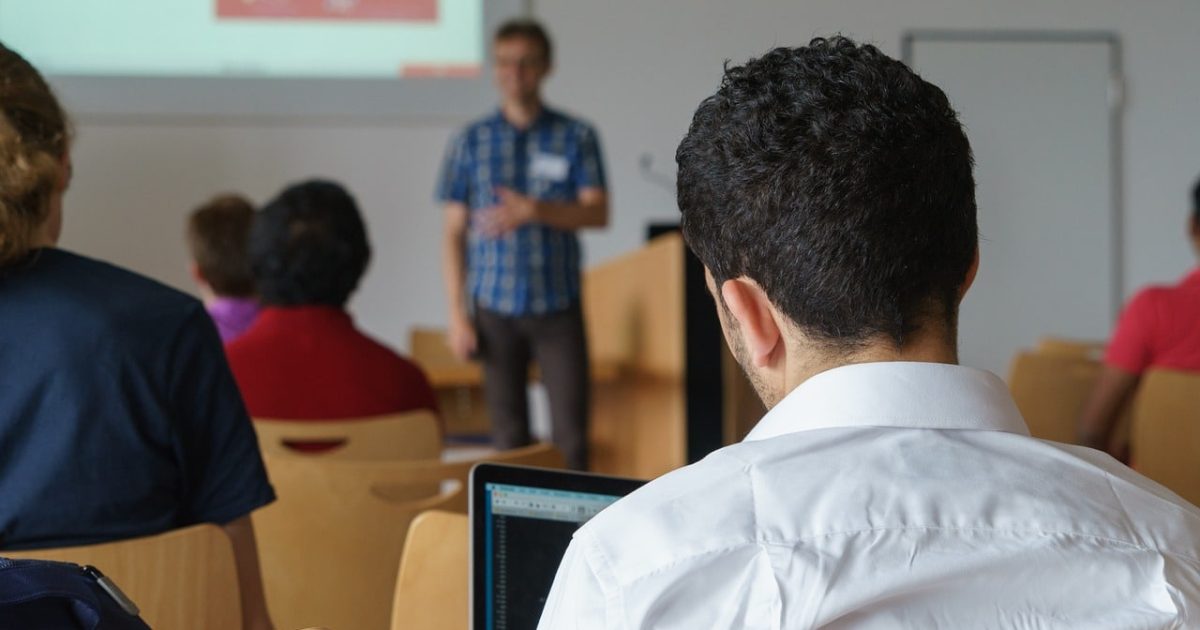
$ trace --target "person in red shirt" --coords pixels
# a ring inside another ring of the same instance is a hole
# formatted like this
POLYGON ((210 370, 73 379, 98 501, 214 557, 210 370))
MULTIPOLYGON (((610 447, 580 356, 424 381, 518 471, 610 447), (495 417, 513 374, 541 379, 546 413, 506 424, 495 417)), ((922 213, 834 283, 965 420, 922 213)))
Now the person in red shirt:
MULTIPOLYGON (((1200 268, 1191 271, 1175 286, 1151 286, 1140 291, 1125 307, 1107 349, 1103 369, 1079 419, 1079 442, 1110 453, 1125 462, 1128 454, 1128 436, 1113 436, 1113 428, 1120 413, 1135 391, 1143 373, 1152 367, 1183 371, 1200 371, 1200 268)), ((1192 246, 1200 255, 1200 179, 1192 190, 1193 208, 1189 229, 1192 246)))
POLYGON ((436 397, 425 374, 415 364, 358 330, 345 306, 366 268, 371 256, 365 226, 353 197, 340 185, 330 181, 311 180, 288 187, 256 214, 249 240, 249 254, 263 309, 254 324, 241 336, 226 346, 228 359, 251 416, 260 419, 319 420, 355 418, 423 409, 436 410, 436 397))

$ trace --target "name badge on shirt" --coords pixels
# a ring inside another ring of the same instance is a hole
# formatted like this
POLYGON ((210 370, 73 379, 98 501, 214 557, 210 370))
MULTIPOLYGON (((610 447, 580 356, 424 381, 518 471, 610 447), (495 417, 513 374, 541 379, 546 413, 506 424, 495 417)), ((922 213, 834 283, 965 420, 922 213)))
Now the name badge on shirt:
POLYGON ((540 152, 533 155, 530 166, 532 178, 547 180, 560 183, 566 179, 569 171, 569 162, 564 156, 540 152))

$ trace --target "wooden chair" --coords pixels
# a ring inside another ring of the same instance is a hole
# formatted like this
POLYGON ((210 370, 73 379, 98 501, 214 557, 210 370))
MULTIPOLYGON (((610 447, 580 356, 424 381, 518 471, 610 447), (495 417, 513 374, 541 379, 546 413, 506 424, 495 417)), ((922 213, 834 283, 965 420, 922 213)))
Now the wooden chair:
POLYGON ((423 630, 461 630, 468 626, 469 586, 469 523, 466 515, 440 511, 428 511, 417 517, 410 526, 402 558, 393 602, 391 624, 392 630, 403 630, 419 628, 423 630))
POLYGON ((1138 471, 1160 483, 1194 504, 1200 505, 1200 374, 1160 370, 1151 370, 1144 375, 1135 398, 1133 409, 1132 459, 1138 471))
POLYGON ((241 629, 241 612, 236 564, 231 542, 220 526, 201 524, 157 535, 114 542, 74 547, 17 551, 1 551, 0 555, 13 558, 31 558, 94 565, 113 580, 140 609, 142 619, 151 627, 164 630, 206 628, 241 629))
POLYGON ((1009 386, 1014 399, 1034 437, 1065 443, 1075 443, 1078 417, 1100 371, 1100 365, 1097 361, 1077 356, 1048 354, 1024 351, 1017 354, 1010 371, 1009 386))
POLYGON ((261 450, 265 453, 311 456, 333 459, 372 460, 401 460, 434 459, 439 456, 442 446, 437 417, 430 411, 423 410, 413 412, 358 419, 322 421, 305 421, 266 419, 255 419, 254 424, 261 450), (336 443, 334 448, 313 453, 302 452, 291 446, 305 443, 336 443))
MULTIPOLYGON (((468 499, 465 490, 468 471, 478 460, 450 463, 434 461, 354 461, 267 454, 263 457, 279 500, 253 514, 270 611, 279 628, 322 626, 333 628, 383 628, 387 626, 405 537, 412 520, 423 510, 438 509, 465 513, 468 499)), ((482 458, 491 461, 562 467, 562 456, 548 445, 537 445, 482 458)))
POLYGON ((1060 356, 1067 356, 1098 360, 1102 359, 1107 344, 1102 341, 1094 341, 1048 337, 1039 339, 1036 351, 1039 353, 1060 356))
MULTIPOLYGON (((452 480, 462 487, 462 491, 450 497, 442 509, 463 514, 467 514, 469 498, 466 493, 470 470, 478 463, 485 462, 546 468, 565 468, 565 462, 561 453, 552 444, 540 443, 525 447, 486 454, 476 458, 449 462, 437 462, 434 476, 446 481, 452 480)), ((410 497, 414 488, 412 484, 402 485, 382 483, 376 487, 376 494, 395 500, 404 500, 410 497)), ((430 464, 412 462, 412 466, 430 466, 430 464)))

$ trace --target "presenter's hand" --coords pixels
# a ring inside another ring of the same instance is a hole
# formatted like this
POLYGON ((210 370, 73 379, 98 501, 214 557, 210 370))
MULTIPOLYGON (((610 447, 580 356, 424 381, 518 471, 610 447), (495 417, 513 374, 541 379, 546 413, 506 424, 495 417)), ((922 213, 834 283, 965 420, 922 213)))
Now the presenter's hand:
POLYGON ((447 334, 447 343, 452 352, 459 360, 466 361, 472 359, 477 349, 477 335, 473 325, 468 317, 460 314, 452 316, 447 334))
POLYGON ((497 193, 500 203, 495 206, 480 211, 477 221, 480 229, 486 236, 494 237, 502 236, 527 223, 534 221, 536 217, 536 202, 531 198, 504 187, 497 187, 497 193))

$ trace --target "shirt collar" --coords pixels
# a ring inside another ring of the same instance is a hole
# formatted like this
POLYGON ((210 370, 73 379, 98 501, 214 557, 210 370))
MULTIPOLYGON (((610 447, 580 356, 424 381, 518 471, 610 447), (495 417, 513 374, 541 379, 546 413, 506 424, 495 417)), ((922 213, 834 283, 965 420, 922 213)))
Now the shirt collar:
POLYGON ((947 364, 907 362, 883 362, 843 366, 813 376, 795 389, 766 414, 744 440, 757 441, 801 431, 826 428, 865 426, 907 428, 1000 431, 1029 436, 1029 431, 1004 382, 995 375, 979 369, 947 364))
POLYGON ((305 305, 301 306, 268 306, 263 308, 258 319, 266 325, 278 327, 295 325, 303 327, 320 326, 353 326, 353 321, 348 312, 341 308, 327 305, 305 305))
POLYGON ((217 297, 210 302, 207 306, 208 311, 218 316, 237 317, 255 316, 261 308, 256 298, 217 297))
POLYGON ((493 124, 509 128, 516 132, 527 132, 547 123, 557 114, 543 102, 538 114, 527 128, 520 129, 511 124, 504 115, 501 107, 496 108, 491 118, 493 124))

